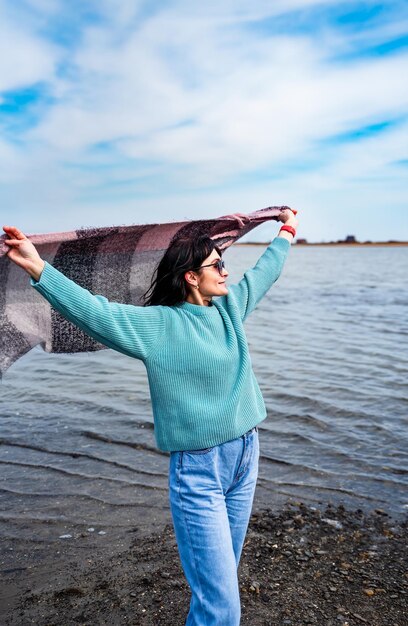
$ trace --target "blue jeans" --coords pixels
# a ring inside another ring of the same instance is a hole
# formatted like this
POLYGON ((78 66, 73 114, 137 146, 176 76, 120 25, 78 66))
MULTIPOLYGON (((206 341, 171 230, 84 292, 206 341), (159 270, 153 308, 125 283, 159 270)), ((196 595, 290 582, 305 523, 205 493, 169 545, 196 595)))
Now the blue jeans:
POLYGON ((259 447, 257 427, 240 437, 209 449, 194 451, 172 452, 170 456, 169 486, 170 504, 181 563, 192 593, 191 601, 186 626, 239 626, 241 613, 237 570, 251 512, 258 471, 259 447))

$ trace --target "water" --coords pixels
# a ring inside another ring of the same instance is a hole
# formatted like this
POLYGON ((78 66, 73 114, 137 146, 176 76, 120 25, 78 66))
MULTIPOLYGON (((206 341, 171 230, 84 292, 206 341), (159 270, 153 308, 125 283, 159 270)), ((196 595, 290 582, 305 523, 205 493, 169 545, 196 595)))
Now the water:
MULTIPOLYGON (((398 517, 408 510, 408 424, 407 377, 408 293, 404 287, 408 266, 408 247, 294 247, 282 276, 245 324, 254 367, 266 402, 268 417, 260 427, 261 459, 256 505, 277 507, 288 498, 317 505, 332 502, 365 509, 381 508, 398 517)), ((155 448, 148 389, 143 364, 108 350, 84 355, 47 355, 38 348, 17 362, 7 373, 0 388, 0 527, 9 536, 40 538, 77 525, 121 526, 168 518, 167 487, 168 456, 155 448)), ((235 246, 225 254, 232 283, 263 253, 261 246, 235 246)))

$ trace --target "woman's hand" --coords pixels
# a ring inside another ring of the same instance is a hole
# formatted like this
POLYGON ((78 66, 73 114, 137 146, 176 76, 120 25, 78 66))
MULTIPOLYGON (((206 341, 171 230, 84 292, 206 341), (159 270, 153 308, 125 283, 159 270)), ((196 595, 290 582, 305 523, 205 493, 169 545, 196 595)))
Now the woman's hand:
POLYGON ((298 225, 298 221, 293 211, 289 209, 284 209, 280 214, 278 218, 278 221, 280 221, 289 226, 291 226, 296 229, 298 225))
POLYGON ((9 238, 4 241, 10 248, 7 255, 11 260, 26 271, 30 276, 36 280, 39 280, 45 264, 39 255, 35 247, 27 237, 16 227, 3 226, 3 230, 9 238))

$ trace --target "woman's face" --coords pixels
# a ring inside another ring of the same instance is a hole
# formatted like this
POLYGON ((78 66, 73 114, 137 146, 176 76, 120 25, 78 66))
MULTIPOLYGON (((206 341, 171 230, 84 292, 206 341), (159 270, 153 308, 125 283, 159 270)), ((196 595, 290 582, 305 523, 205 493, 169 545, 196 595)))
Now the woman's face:
POLYGON ((194 285, 199 284, 199 292, 203 298, 207 297, 220 296, 228 294, 228 289, 226 283, 226 279, 228 276, 228 271, 224 268, 222 269, 220 274, 215 264, 217 260, 221 258, 217 251, 213 250, 211 254, 202 262, 200 272, 193 272, 195 279, 192 286, 192 290, 195 289, 194 285))

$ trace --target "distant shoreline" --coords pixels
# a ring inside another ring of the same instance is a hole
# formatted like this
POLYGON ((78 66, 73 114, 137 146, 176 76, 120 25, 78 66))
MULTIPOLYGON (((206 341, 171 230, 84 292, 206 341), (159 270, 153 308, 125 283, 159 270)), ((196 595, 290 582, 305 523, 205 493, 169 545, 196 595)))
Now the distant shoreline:
MULTIPOLYGON (((365 248, 374 247, 404 247, 408 246, 408 241, 394 242, 355 242, 351 243, 341 242, 333 242, 311 243, 296 243, 296 240, 294 246, 299 247, 337 247, 361 247, 365 248)), ((251 245, 258 246, 262 246, 269 245, 269 241, 264 242, 238 242, 233 245, 244 246, 251 245)))

